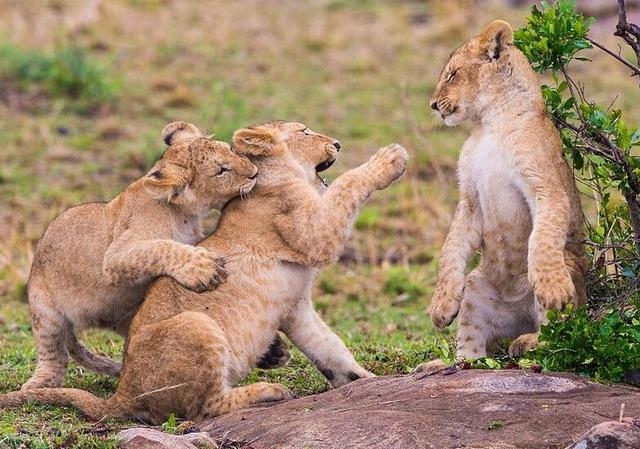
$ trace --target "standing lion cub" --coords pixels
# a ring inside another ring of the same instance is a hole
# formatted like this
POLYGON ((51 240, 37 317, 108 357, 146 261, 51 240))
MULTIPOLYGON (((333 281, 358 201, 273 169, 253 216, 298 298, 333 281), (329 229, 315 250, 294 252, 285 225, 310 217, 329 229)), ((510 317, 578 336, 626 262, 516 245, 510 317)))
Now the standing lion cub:
POLYGON ((37 368, 30 380, 23 385, 23 389, 62 386, 69 355, 82 366, 105 374, 118 375, 120 364, 108 358, 89 353, 76 339, 75 332, 84 328, 109 328, 124 336, 150 281, 159 276, 168 275, 187 288, 199 292, 215 287, 227 277, 223 261, 216 252, 194 245, 202 239, 200 219, 213 208, 222 208, 231 198, 247 193, 254 187, 258 169, 249 160, 232 152, 228 144, 207 138, 193 125, 183 122, 173 122, 163 129, 163 139, 169 147, 147 175, 133 183, 109 203, 90 203, 71 208, 52 221, 37 246, 28 284, 28 294, 38 354, 37 368))
MULTIPOLYGON (((449 127, 466 119, 472 122, 473 129, 461 152, 458 166, 460 198, 457 210, 441 253, 437 283, 430 310, 433 323, 440 328, 449 325, 458 313, 457 358, 479 358, 487 355, 487 348, 494 341, 504 337, 514 339, 509 349, 510 354, 518 355, 536 346, 539 325, 545 321, 548 308, 557 309, 568 303, 580 304, 585 301, 584 262, 581 204, 571 170, 563 157, 561 140, 557 131, 546 113, 538 79, 523 54, 513 46, 513 33, 509 23, 494 20, 480 34, 455 51, 443 70, 430 105, 449 127), (482 255, 479 266, 465 277, 465 270, 470 259, 478 249, 482 255)), ((418 369, 429 369, 426 363, 418 369)))

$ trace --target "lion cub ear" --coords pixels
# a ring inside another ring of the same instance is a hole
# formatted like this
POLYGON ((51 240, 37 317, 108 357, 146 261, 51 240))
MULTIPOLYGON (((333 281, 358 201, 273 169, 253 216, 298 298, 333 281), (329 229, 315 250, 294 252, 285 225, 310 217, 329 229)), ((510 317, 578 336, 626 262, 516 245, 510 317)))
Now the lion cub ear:
POLYGON ((279 142, 278 136, 275 131, 258 127, 256 128, 246 128, 235 131, 232 139, 234 148, 237 154, 248 156, 268 156, 274 154, 279 142))
POLYGON ((203 133, 194 125, 183 121, 175 121, 166 125, 162 131, 162 138, 166 145, 172 145, 187 140, 199 137, 203 137, 203 133))
POLYGON ((510 46, 513 44, 513 31, 510 24, 501 20, 495 20, 488 25, 481 33, 479 37, 480 47, 481 52, 492 61, 499 59, 500 55, 510 46))
POLYGON ((148 192, 156 199, 171 202, 175 200, 186 188, 190 178, 190 174, 188 169, 174 164, 169 163, 162 167, 154 166, 143 179, 143 185, 148 192))

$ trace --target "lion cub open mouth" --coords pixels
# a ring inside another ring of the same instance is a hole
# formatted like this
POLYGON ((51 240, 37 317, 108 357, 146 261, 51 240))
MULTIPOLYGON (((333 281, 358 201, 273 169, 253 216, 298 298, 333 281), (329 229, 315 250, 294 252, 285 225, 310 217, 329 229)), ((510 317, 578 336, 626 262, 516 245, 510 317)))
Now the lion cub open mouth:
POLYGON ((325 160, 325 161, 317 165, 315 168, 316 173, 319 173, 324 171, 331 167, 335 162, 337 158, 333 158, 331 159, 325 160))

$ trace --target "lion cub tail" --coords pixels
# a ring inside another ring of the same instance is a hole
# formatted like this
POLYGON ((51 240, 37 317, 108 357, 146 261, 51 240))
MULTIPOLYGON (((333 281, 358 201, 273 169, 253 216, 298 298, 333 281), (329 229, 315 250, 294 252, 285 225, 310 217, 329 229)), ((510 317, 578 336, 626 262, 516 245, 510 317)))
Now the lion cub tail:
POLYGON ((12 407, 16 407, 30 400, 54 405, 67 406, 72 406, 77 408, 90 419, 95 420, 100 420, 107 416, 111 417, 115 417, 111 411, 111 400, 102 399, 84 390, 71 388, 35 388, 32 389, 0 394, 0 408, 12 407))
POLYGON ((122 365, 121 363, 105 356, 101 356, 93 353, 84 347, 77 339, 77 337, 70 331, 66 344, 67 349, 71 357, 78 365, 97 373, 117 377, 121 371, 122 365))

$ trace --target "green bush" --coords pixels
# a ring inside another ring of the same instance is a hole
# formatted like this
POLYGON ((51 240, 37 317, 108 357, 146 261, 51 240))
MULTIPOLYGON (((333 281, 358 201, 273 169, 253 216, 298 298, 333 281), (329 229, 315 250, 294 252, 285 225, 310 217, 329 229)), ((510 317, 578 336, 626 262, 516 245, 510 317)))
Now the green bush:
POLYGON ((5 83, 14 83, 22 92, 33 93, 42 93, 50 97, 73 99, 80 107, 91 107, 111 101, 114 97, 117 89, 117 83, 108 75, 106 70, 89 58, 82 49, 74 48, 67 48, 59 49, 50 54, 37 51, 29 51, 10 45, 0 46, 0 80, 5 83))
POLYGON ((540 335, 541 346, 533 353, 533 357, 539 362, 544 369, 552 371, 572 371, 600 380, 619 381, 623 379, 625 373, 640 368, 640 311, 634 306, 622 312, 616 309, 609 310, 596 320, 590 317, 585 308, 574 310, 570 308, 561 313, 549 311, 549 324, 542 327, 540 335))

